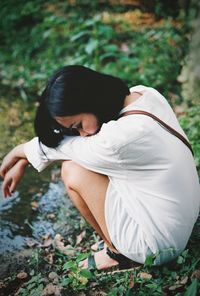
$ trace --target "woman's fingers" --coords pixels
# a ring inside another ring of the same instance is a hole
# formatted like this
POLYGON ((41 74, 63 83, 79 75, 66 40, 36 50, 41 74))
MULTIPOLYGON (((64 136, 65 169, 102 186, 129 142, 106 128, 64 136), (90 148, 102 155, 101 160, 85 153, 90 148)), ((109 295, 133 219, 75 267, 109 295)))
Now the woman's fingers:
POLYGON ((10 187, 12 183, 12 179, 8 177, 9 178, 4 178, 3 184, 2 186, 2 190, 5 198, 6 197, 7 197, 11 196, 11 192, 10 187))
POLYGON ((11 194, 15 191, 17 185, 15 181, 13 180, 12 180, 9 190, 11 194))

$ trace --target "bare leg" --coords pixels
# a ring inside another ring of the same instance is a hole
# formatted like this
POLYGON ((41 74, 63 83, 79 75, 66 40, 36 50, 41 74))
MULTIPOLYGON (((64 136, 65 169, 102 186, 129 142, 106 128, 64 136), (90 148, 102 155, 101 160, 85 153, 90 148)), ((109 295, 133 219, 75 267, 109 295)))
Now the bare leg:
MULTIPOLYGON (((105 219, 105 215, 104 208, 106 192, 109 182, 108 177, 91 171, 86 169, 75 163, 70 161, 63 162, 61 175, 67 191, 71 199, 81 214, 90 224, 96 231, 100 236, 113 251, 118 252, 113 248, 106 224, 105 219)), ((97 262, 98 260, 98 255, 100 258, 102 268, 106 268, 117 264, 117 262, 106 255, 105 250, 103 250, 94 255, 97 262)), ((86 261, 84 267, 88 267, 86 261)))

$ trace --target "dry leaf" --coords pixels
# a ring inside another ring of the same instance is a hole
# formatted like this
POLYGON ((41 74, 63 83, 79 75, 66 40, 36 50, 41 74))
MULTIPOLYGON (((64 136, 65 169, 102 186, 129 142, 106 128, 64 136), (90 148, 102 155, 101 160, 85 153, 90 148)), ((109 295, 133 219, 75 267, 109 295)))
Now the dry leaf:
POLYGON ((49 283, 44 289, 42 293, 42 296, 54 295, 55 296, 61 296, 61 288, 58 286, 54 285, 51 283, 49 283))
POLYGON ((31 203, 31 207, 33 210, 37 210, 39 206, 38 203, 39 202, 34 201, 32 202, 31 203))
POLYGON ((196 270, 192 273, 191 278, 192 279, 196 278, 196 279, 200 280, 200 270, 198 269, 196 270))
POLYGON ((75 251, 73 247, 71 245, 67 245, 65 246, 63 242, 61 240, 63 239, 61 235, 60 234, 56 234, 56 235, 53 242, 55 248, 59 250, 61 253, 69 256, 73 256, 75 255, 75 251))
POLYGON ((27 240, 26 242, 27 246, 31 248, 32 247, 37 245, 39 243, 37 241, 33 240, 27 240))
POLYGON ((0 289, 7 287, 6 286, 4 282, 0 281, 0 289))
POLYGON ((188 281, 188 276, 185 276, 185 277, 181 279, 180 284, 185 285, 188 281))
POLYGON ((44 240, 48 240, 51 236, 51 233, 48 233, 46 234, 40 237, 44 240))
POLYGON ((47 215, 47 219, 54 219, 55 218, 55 214, 54 213, 50 213, 48 214, 47 215))
POLYGON ((138 275, 138 277, 145 279, 151 279, 152 277, 152 275, 148 273, 144 272, 140 272, 138 275))
POLYGON ((76 245, 79 245, 83 238, 85 238, 86 235, 86 231, 85 230, 81 232, 76 238, 76 245))
POLYGON ((88 279, 85 277, 79 277, 79 280, 82 285, 86 285, 88 283, 88 279))
POLYGON ((177 285, 170 286, 169 289, 171 291, 175 291, 175 290, 180 288, 181 287, 183 286, 180 284, 175 284, 177 285))
POLYGON ((51 274, 50 272, 48 276, 51 281, 53 281, 53 283, 58 283, 58 274, 54 272, 51 272, 51 274))
POLYGON ((41 247, 46 247, 44 248, 48 247, 53 243, 53 239, 49 238, 47 241, 46 239, 44 243, 39 246, 41 247))
POLYGON ((46 256, 45 257, 45 258, 48 262, 49 264, 53 264, 53 255, 54 254, 50 253, 46 256))
POLYGON ((18 273, 16 277, 19 279, 25 279, 29 276, 28 275, 27 273, 22 271, 23 272, 18 273))

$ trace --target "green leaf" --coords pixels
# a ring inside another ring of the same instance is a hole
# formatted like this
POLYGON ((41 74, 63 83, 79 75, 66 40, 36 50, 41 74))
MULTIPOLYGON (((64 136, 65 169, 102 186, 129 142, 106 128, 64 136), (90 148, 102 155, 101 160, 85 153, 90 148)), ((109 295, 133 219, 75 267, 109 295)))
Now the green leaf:
POLYGON ((184 296, 196 296, 197 294, 197 286, 198 282, 197 279, 194 279, 190 285, 187 289, 187 290, 184 294, 184 296))
POLYGON ((77 262, 79 262, 87 258, 89 254, 87 253, 81 253, 83 254, 79 254, 76 259, 77 262))
POLYGON ((71 261, 68 262, 63 265, 63 270, 72 270, 73 272, 77 271, 77 266, 75 262, 71 261))
POLYGON ((86 53, 90 54, 89 55, 93 53, 93 52, 98 46, 98 40, 94 39, 90 39, 89 43, 86 45, 85 49, 86 53))
POLYGON ((75 41, 81 38, 86 35, 88 35, 89 37, 90 31, 88 30, 84 30, 86 31, 82 31, 74 35, 70 38, 70 41, 74 42, 75 41))
POLYGON ((185 262, 185 258, 181 256, 180 255, 177 259, 177 263, 179 264, 183 264, 185 262))
POLYGON ((155 256, 153 255, 148 255, 146 258, 144 265, 147 266, 152 266, 154 262, 155 258, 155 256))
POLYGON ((92 274, 89 270, 85 269, 83 269, 80 271, 80 275, 88 279, 92 278, 92 274))
POLYGON ((67 277, 68 278, 63 278, 60 283, 61 283, 62 287, 63 285, 64 287, 69 285, 72 281, 72 279, 67 277))

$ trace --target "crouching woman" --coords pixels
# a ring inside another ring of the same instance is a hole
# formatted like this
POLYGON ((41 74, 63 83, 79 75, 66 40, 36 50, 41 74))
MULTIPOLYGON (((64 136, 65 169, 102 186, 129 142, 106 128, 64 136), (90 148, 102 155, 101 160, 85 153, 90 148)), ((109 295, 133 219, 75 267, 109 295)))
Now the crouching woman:
POLYGON ((154 264, 160 265, 176 258, 185 248, 199 213, 200 201, 200 193, 198 177, 191 149, 186 136, 166 99, 155 89, 140 85, 129 88, 121 79, 92 70, 82 66, 67 66, 58 70, 49 80, 41 97, 34 124, 37 137, 28 142, 15 147, 3 160, 0 170, 1 175, 4 179, 3 186, 4 196, 10 196, 23 176, 25 167, 29 162, 39 172, 46 168, 52 161, 63 160, 61 172, 61 176, 69 196, 81 214, 90 224, 102 239, 101 243, 91 247, 96 253, 80 263, 85 269, 95 265, 98 270, 105 269, 115 266, 125 267, 131 262, 144 263, 147 256, 152 255, 155 259, 154 264))

